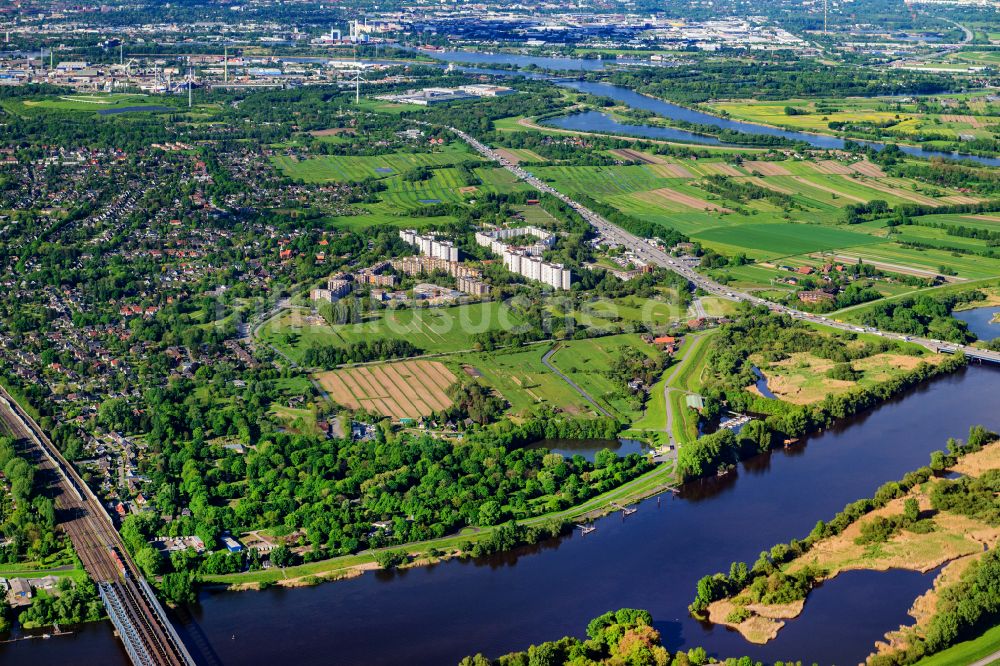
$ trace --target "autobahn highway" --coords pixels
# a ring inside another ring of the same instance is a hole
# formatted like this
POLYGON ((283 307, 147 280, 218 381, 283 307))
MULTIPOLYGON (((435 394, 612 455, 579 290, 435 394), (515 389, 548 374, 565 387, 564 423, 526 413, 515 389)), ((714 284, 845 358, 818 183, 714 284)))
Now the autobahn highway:
POLYGON ((797 319, 847 331, 872 333, 888 338, 917 343, 935 352, 954 353, 961 351, 970 359, 1000 364, 1000 353, 929 338, 908 336, 893 332, 888 332, 835 320, 828 317, 802 311, 724 286, 697 272, 693 267, 691 257, 673 257, 649 241, 627 232, 600 215, 560 192, 466 133, 453 127, 446 128, 461 138, 483 156, 499 164, 538 191, 550 194, 574 209, 604 237, 629 249, 640 259, 648 263, 666 268, 680 274, 696 287, 707 293, 723 298, 766 306, 773 311, 783 313, 797 319))
POLYGON ((57 519, 68 535, 87 572, 98 587, 102 600, 129 657, 136 666, 191 666, 195 663, 150 588, 129 556, 119 535, 107 513, 69 462, 65 460, 41 429, 7 392, 0 388, 0 420, 4 429, 13 436, 26 442, 38 468, 57 476, 54 499, 57 519))

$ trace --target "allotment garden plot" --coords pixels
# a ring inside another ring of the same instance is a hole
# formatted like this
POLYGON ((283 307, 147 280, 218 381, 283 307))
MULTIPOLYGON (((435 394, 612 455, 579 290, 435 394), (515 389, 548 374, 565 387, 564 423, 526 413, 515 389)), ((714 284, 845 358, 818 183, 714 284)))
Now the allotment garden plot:
POLYGON ((415 419, 447 408, 453 403, 447 394, 447 389, 456 382, 456 376, 443 364, 436 361, 411 360, 340 369, 317 374, 316 379, 336 404, 352 409, 363 409, 399 420, 406 418, 415 419))

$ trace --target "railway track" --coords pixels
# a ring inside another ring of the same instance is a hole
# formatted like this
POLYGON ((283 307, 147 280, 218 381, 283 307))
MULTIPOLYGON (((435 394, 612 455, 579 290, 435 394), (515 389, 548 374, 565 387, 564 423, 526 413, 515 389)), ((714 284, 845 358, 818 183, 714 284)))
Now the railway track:
POLYGON ((12 436, 27 442, 37 458, 37 466, 56 475, 58 482, 54 501, 59 522, 70 538, 85 569, 101 590, 102 599, 131 660, 138 666, 189 666, 195 663, 167 618, 165 612, 129 555, 107 512, 75 471, 31 418, 4 390, 0 388, 0 419, 12 436))

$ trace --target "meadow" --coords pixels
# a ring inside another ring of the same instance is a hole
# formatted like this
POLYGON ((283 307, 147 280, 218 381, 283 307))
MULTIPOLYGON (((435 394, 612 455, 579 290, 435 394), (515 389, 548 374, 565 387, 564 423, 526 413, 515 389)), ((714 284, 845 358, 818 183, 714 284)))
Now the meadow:
POLYGON ((462 143, 450 143, 433 152, 407 153, 401 152, 370 156, 325 155, 300 159, 282 154, 273 158, 274 164, 289 177, 311 183, 332 182, 356 182, 371 178, 382 178, 395 175, 400 175, 414 168, 423 166, 432 167, 453 165, 469 160, 477 161, 481 160, 462 143))
POLYGON ((514 417, 525 417, 533 408, 544 406, 571 417, 589 417, 594 415, 593 407, 569 385, 542 364, 541 359, 552 343, 546 342, 515 349, 507 349, 488 352, 452 355, 443 360, 456 374, 464 373, 491 387, 506 399, 510 406, 509 413, 514 417))
MULTIPOLYGON (((17 115, 28 116, 45 111, 64 111, 96 114, 100 112, 113 111, 117 109, 133 109, 140 111, 144 108, 154 111, 174 105, 171 98, 158 96, 154 99, 147 95, 130 93, 88 93, 57 96, 49 96, 22 100, 12 99, 3 101, 0 105, 6 110, 17 115)), ((198 106, 198 110, 205 111, 207 107, 198 106)), ((188 110, 177 108, 179 112, 188 110)))
POLYGON ((695 233, 692 238, 726 254, 733 254, 747 250, 759 250, 758 256, 774 258, 819 251, 870 245, 885 241, 870 235, 846 230, 842 228, 822 225, 781 223, 759 224, 749 223, 734 226, 718 227, 695 233))
MULTIPOLYGON (((737 119, 796 130, 824 133, 837 133, 829 124, 838 123, 849 125, 844 133, 850 134, 850 126, 872 129, 904 139, 918 140, 922 134, 933 133, 956 139, 960 137, 991 138, 991 131, 1000 121, 999 117, 982 114, 982 98, 967 96, 944 96, 950 106, 935 113, 924 111, 914 101, 889 98, 837 98, 814 100, 793 99, 762 102, 746 100, 716 102, 709 105, 712 111, 737 119), (968 108, 958 108, 960 100, 967 102, 968 108), (786 108, 796 109, 796 115, 786 114, 786 108)), ((949 55, 945 62, 961 66, 996 65, 1000 60, 994 52, 961 52, 949 55)))
POLYGON ((330 345, 340 347, 377 338, 408 341, 427 353, 455 352, 474 348, 474 335, 490 330, 513 328, 523 323, 521 317, 502 302, 489 302, 447 307, 394 309, 381 311, 362 322, 334 326, 305 309, 287 310, 264 324, 258 332, 262 340, 273 345, 296 362, 301 362, 306 349, 312 346, 330 345))
POLYGON ((622 387, 618 386, 608 374, 614 360, 621 356, 622 348, 627 347, 641 352, 652 360, 660 354, 653 346, 645 342, 636 334, 624 334, 597 338, 563 342, 549 359, 551 363, 585 391, 601 405, 622 422, 629 423, 641 416, 641 412, 620 395, 622 387))

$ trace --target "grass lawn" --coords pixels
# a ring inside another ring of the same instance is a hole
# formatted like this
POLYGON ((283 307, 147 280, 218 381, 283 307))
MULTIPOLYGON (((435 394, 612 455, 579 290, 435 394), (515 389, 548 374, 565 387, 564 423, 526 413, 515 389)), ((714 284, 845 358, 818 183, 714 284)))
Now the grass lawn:
POLYGON ((621 394, 621 389, 607 374, 615 360, 621 355, 623 346, 639 350, 649 358, 654 358, 659 353, 653 346, 646 343, 636 334, 624 334, 591 339, 563 342, 556 353, 550 358, 550 362, 605 408, 624 422, 630 422, 640 416, 641 412, 633 408, 628 400, 621 394))
POLYGON ((386 310, 361 323, 332 326, 318 316, 314 316, 303 310, 287 310, 260 328, 260 337, 265 341, 273 344, 295 361, 300 362, 306 349, 316 345, 330 345, 344 347, 350 344, 377 338, 407 340, 427 353, 452 352, 471 349, 474 345, 473 338, 476 334, 490 330, 516 327, 522 323, 521 318, 507 306, 497 301, 449 307, 386 310))
POLYGON ((695 386, 700 388, 702 376, 707 358, 708 342, 715 329, 699 334, 689 334, 677 354, 674 364, 667 369, 661 378, 650 390, 650 396, 646 403, 646 411, 630 425, 630 430, 647 440, 649 434, 664 431, 666 427, 667 409, 664 393, 666 386, 679 390, 671 391, 669 395, 674 440, 678 442, 690 441, 697 438, 697 417, 686 405, 686 391, 698 392, 688 387, 695 386))
POLYGON ((584 302, 577 308, 568 311, 556 304, 552 304, 549 309, 556 316, 571 316, 579 326, 591 328, 607 329, 624 322, 638 322, 654 326, 663 326, 680 320, 686 315, 678 305, 656 298, 644 298, 632 296, 615 299, 599 298, 584 302))
POLYGON ((1000 650, 1000 625, 988 630, 978 638, 959 643, 939 653, 923 659, 917 662, 917 666, 967 666, 1000 650))
POLYGON ((521 349, 503 350, 450 356, 444 361, 457 376, 464 376, 466 366, 481 376, 480 380, 500 393, 510 404, 509 412, 515 416, 524 415, 534 407, 544 405, 572 416, 588 416, 593 414, 593 407, 571 387, 542 364, 541 358, 550 347, 551 343, 542 343, 521 349))

